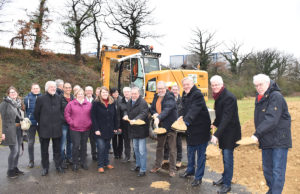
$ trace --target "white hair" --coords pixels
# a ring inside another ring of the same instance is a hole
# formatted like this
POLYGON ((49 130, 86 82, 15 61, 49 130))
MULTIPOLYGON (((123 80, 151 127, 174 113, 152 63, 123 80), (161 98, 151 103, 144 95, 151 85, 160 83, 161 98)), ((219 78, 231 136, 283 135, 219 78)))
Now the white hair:
POLYGON ((124 87, 123 89, 123 93, 127 91, 131 92, 131 88, 129 87, 124 87))
POLYGON ((80 89, 81 87, 79 85, 75 85, 73 88, 73 90, 76 88, 80 89))
POLYGON ((45 85, 45 91, 48 91, 49 86, 54 85, 56 88, 56 82, 52 81, 47 81, 45 85))
POLYGON ((167 87, 165 82, 163 81, 159 81, 157 84, 157 88, 159 84, 160 85, 163 85, 165 89, 167 87))
POLYGON ((85 92, 87 90, 92 90, 93 92, 93 87, 91 86, 86 86, 85 88, 85 92))
POLYGON ((172 90, 175 86, 178 90, 179 88, 180 87, 176 84, 172 86, 171 88, 172 90))
POLYGON ((136 87, 132 87, 131 90, 131 91, 135 90, 138 91, 139 95, 140 93, 140 88, 135 86, 136 87))
POLYGON ((215 75, 211 77, 210 82, 210 83, 214 82, 218 82, 216 83, 223 85, 223 81, 222 77, 218 75, 215 75))
POLYGON ((184 81, 189 81, 193 83, 194 83, 194 80, 190 77, 189 76, 182 79, 182 85, 184 81))
POLYGON ((270 77, 268 75, 262 74, 258 74, 254 76, 253 77, 253 84, 258 83, 256 82, 261 82, 270 83, 270 77))
POLYGON ((55 80, 55 81, 57 88, 59 85, 63 85, 64 83, 65 82, 61 79, 59 79, 55 80))

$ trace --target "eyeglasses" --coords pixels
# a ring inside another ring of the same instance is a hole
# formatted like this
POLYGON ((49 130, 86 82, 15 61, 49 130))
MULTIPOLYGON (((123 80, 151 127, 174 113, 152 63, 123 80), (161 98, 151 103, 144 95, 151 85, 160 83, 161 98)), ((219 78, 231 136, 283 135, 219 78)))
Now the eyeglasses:
POLYGON ((14 93, 18 93, 15 91, 10 91, 9 93, 13 94, 14 93))

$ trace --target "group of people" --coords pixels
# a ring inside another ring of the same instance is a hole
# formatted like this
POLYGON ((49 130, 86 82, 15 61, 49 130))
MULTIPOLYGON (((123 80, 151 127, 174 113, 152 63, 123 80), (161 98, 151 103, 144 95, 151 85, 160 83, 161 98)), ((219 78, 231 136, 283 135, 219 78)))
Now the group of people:
MULTIPOLYGON (((187 127, 186 136, 188 164, 186 170, 178 176, 184 178, 194 176, 191 186, 197 186, 201 184, 205 169, 206 155, 206 149, 209 143, 218 144, 222 152, 224 169, 221 179, 213 182, 213 185, 220 186, 218 193, 228 193, 231 189, 231 181, 233 176, 234 156, 234 150, 237 146, 236 142, 241 139, 241 129, 238 112, 237 99, 224 85, 222 77, 216 75, 211 77, 210 82, 215 102, 214 106, 216 118, 212 123, 202 92, 194 85, 194 80, 188 76, 182 80, 183 92, 181 97, 179 93, 179 87, 175 84, 169 91, 164 81, 159 81, 156 88, 157 92, 149 108, 138 87, 124 87, 122 92, 124 96, 120 96, 118 90, 104 87, 97 88, 94 96, 92 87, 88 86, 84 90, 78 86, 73 87, 74 97, 72 93, 72 88, 70 83, 48 81, 45 86, 45 94, 41 96, 39 84, 32 84, 31 91, 24 99, 24 104, 19 97, 16 88, 10 87, 7 92, 7 96, 0 105, 3 129, 2 141, 4 145, 8 145, 10 149, 10 154, 8 158, 8 177, 12 178, 24 173, 18 169, 18 160, 22 138, 22 131, 20 126, 22 107, 32 124, 28 132, 29 168, 34 167, 34 143, 36 131, 38 131, 41 146, 42 172, 43 177, 48 174, 49 164, 49 155, 48 150, 50 138, 52 139, 53 147, 53 156, 56 168, 59 173, 63 173, 68 164, 72 163, 72 170, 76 172, 80 166, 84 169, 89 169, 86 162, 88 137, 90 138, 92 159, 98 161, 98 172, 102 173, 107 169, 115 168, 109 163, 109 152, 112 142, 115 158, 120 159, 123 155, 123 143, 125 156, 123 162, 129 162, 131 154, 131 140, 133 144, 135 166, 130 170, 138 172, 137 176, 142 177, 146 175, 147 165, 147 151, 146 140, 149 135, 149 126, 153 117, 153 127, 161 127, 166 129, 166 134, 157 134, 157 145, 155 163, 149 172, 156 173, 160 170, 164 160, 169 160, 169 172, 170 178, 176 176, 176 166, 181 165, 182 153, 182 134, 177 132, 171 127, 174 122, 180 120, 184 122, 187 127), (145 124, 135 125, 136 120, 142 120, 145 124)), ((262 150, 263 171, 269 189, 268 193, 281 193, 284 185, 288 149, 292 147, 291 134, 291 120, 286 103, 277 85, 267 75, 259 74, 252 79, 258 94, 255 101, 255 124, 256 130, 252 138, 259 142, 259 146, 262 150)))

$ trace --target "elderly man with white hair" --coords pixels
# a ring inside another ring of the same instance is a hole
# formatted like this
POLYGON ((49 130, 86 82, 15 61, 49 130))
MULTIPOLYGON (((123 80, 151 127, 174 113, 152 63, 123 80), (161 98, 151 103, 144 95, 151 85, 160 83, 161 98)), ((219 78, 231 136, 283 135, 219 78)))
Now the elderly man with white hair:
POLYGON ((269 189, 267 193, 274 194, 281 193, 283 189, 285 180, 285 174, 287 161, 288 149, 292 147, 291 130, 291 119, 286 101, 280 92, 279 86, 266 75, 262 74, 258 74, 253 77, 253 82, 257 91, 257 94, 255 102, 255 108, 254 119, 256 131, 252 138, 259 142, 259 146, 262 150, 262 159, 264 175, 269 189))
POLYGON ((204 174, 206 158, 206 150, 208 143, 210 139, 210 128, 211 122, 207 106, 206 105, 204 97, 201 91, 194 85, 194 80, 190 77, 185 77, 182 81, 184 91, 182 95, 182 106, 181 117, 178 118, 183 120, 187 126, 186 136, 187 146, 188 166, 186 170, 183 174, 179 174, 181 178, 186 178, 189 176, 195 175, 195 180, 190 184, 193 186, 197 186, 201 184, 204 174), (196 151, 197 153, 197 162, 195 165, 196 151))
POLYGON ((61 161, 60 148, 62 132, 62 126, 64 119, 63 113, 62 112, 62 108, 61 97, 56 94, 56 83, 53 81, 48 81, 45 85, 45 94, 37 98, 34 113, 35 118, 38 123, 38 132, 40 139, 41 150, 42 166, 43 170, 42 171, 42 176, 46 176, 48 174, 49 166, 49 153, 48 151, 50 139, 52 139, 53 149, 53 155, 55 163, 56 170, 60 173, 65 173, 61 166, 62 160, 61 161))
POLYGON ((58 79, 56 80, 55 81, 57 89, 56 90, 56 94, 60 96, 61 95, 65 92, 63 91, 64 81, 62 79, 58 79))
POLYGON ((222 174, 222 178, 215 182, 214 180, 213 185, 222 186, 218 192, 219 193, 228 193, 231 189, 231 183, 233 175, 234 164, 233 160, 234 150, 237 145, 236 142, 241 139, 241 128, 238 113, 237 99, 232 93, 225 88, 222 77, 217 75, 211 77, 210 81, 213 94, 213 97, 215 101, 214 107, 216 115, 216 118, 211 126, 214 132, 215 131, 212 137, 211 142, 215 144, 219 143, 219 147, 222 151, 223 159, 224 170, 222 174))

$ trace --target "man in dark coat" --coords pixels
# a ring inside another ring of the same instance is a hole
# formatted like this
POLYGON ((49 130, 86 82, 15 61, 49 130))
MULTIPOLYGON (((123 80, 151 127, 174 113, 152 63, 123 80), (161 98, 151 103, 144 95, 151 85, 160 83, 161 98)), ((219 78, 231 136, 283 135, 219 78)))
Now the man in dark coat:
POLYGON ((26 117, 28 117, 30 119, 31 123, 31 125, 28 131, 27 130, 28 142, 28 146, 29 162, 28 166, 29 168, 33 168, 34 166, 34 145, 36 136, 37 128, 38 128, 37 123, 34 116, 34 112, 36 100, 38 96, 41 96, 40 90, 40 86, 36 83, 33 83, 31 86, 31 91, 24 99, 25 111, 26 117))
MULTIPOLYGON (((182 163, 181 164, 182 158, 182 137, 183 133, 177 133, 176 144, 177 152, 176 163, 176 167, 180 168, 182 163)), ((176 103, 178 116, 181 111, 182 107, 182 99, 179 93, 180 91, 178 85, 173 85, 171 89, 171 92, 174 94, 176 103)), ((168 162, 169 160, 169 154, 168 143, 166 142, 164 150, 164 159, 163 163, 168 162)))
POLYGON ((190 184, 193 186, 199 186, 202 182, 202 178, 204 174, 206 158, 206 150, 208 143, 210 139, 210 128, 211 122, 208 110, 205 102, 204 97, 200 90, 195 86, 192 77, 185 77, 182 81, 184 91, 182 95, 182 110, 180 119, 184 119, 183 120, 187 126, 186 137, 187 142, 187 146, 188 166, 186 170, 183 174, 179 174, 181 178, 187 178, 188 176, 195 175, 195 180, 190 184), (197 165, 195 165, 195 157, 197 151, 197 165), (196 172, 195 170, 195 166, 197 166, 196 172))
POLYGON ((61 97, 55 94, 56 89, 56 85, 54 81, 48 81, 45 86, 46 94, 43 95, 37 98, 34 114, 35 118, 38 123, 38 132, 40 139, 41 150, 42 160, 42 165, 43 169, 42 172, 42 176, 46 176, 48 174, 49 164, 49 155, 48 150, 49 146, 50 138, 52 139, 53 147, 53 154, 56 168, 59 173, 63 173, 64 171, 61 166, 60 148, 62 132, 62 125, 64 118, 62 108, 61 97))
POLYGON ((141 177, 146 175, 147 163, 147 156, 146 139, 149 135, 149 128, 148 115, 149 109, 147 103, 140 94, 140 91, 138 87, 133 87, 131 91, 131 101, 130 99, 127 105, 127 112, 123 114, 126 115, 122 118, 125 120, 129 119, 130 120, 129 131, 129 138, 134 140, 133 141, 134 151, 135 152, 136 160, 136 166, 131 170, 135 171, 139 171, 138 177, 141 177), (134 125, 133 123, 138 119, 142 120, 146 123, 143 125, 134 125))
POLYGON ((270 80, 268 76, 263 74, 259 74, 253 77, 253 82, 256 88, 257 92, 255 103, 255 111, 254 118, 256 131, 252 138, 259 142, 259 146, 262 150, 263 171, 269 190, 267 193, 281 193, 283 189, 285 180, 285 174, 287 161, 288 149, 292 147, 291 130, 291 119, 286 101, 280 92, 280 90, 276 83, 270 80))
POLYGON ((176 138, 177 134, 173 129, 172 131, 171 125, 176 121, 178 117, 176 104, 174 94, 167 90, 166 83, 162 81, 157 83, 157 92, 154 97, 151 106, 150 111, 154 118, 154 124, 157 128, 159 125, 167 130, 167 134, 158 134, 157 137, 156 160, 153 169, 149 172, 155 173, 161 168, 163 157, 165 143, 168 142, 168 147, 170 155, 169 171, 169 175, 173 177, 175 176, 176 166, 176 138))
MULTIPOLYGON (((120 121, 120 129, 122 130, 123 140, 124 138, 124 143, 125 151, 124 149, 125 156, 124 160, 121 162, 125 163, 129 162, 131 154, 131 148, 129 134, 129 128, 128 130, 129 125, 128 121, 125 121, 122 119, 120 121)), ((125 112, 127 112, 127 105, 129 101, 131 98, 131 88, 127 87, 124 87, 123 89, 123 93, 124 97, 122 99, 120 103, 120 117, 121 119, 123 117, 125 112)))
POLYGON ((231 182, 233 175, 233 153, 236 146, 236 142, 241 139, 241 128, 239 120, 238 111, 237 101, 235 96, 224 87, 223 81, 221 76, 216 75, 211 77, 210 81, 213 94, 213 97, 215 101, 214 109, 215 109, 216 118, 211 127, 214 132, 217 127, 217 130, 212 137, 211 141, 215 144, 219 143, 219 148, 222 149, 223 160, 224 170, 221 179, 212 183, 215 185, 222 186, 218 192, 219 193, 228 193, 231 189, 231 182))

